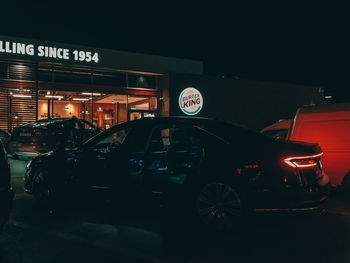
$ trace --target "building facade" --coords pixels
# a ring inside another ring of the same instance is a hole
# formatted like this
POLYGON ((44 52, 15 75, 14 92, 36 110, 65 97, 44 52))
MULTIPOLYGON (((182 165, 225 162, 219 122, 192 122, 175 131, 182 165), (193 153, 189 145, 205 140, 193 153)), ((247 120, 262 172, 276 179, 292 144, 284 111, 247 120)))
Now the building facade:
POLYGON ((308 104, 323 104, 323 89, 318 87, 225 78, 203 75, 203 62, 199 61, 141 54, 42 41, 0 36, 0 128, 9 131, 18 126, 39 119, 69 117, 75 116, 91 122, 101 128, 105 129, 124 121, 153 116, 189 116, 210 117, 240 124, 258 130, 279 119, 293 117, 298 107, 308 104))
POLYGON ((168 106, 163 104, 169 100, 163 92, 169 90, 163 86, 168 84, 168 73, 173 72, 197 74, 203 74, 203 63, 199 61, 164 57, 78 46, 56 43, 0 36, 0 129, 11 131, 13 128, 28 122, 46 118, 54 118, 75 116, 89 121, 102 128, 108 128, 118 123, 143 117, 165 115, 169 114, 168 106))

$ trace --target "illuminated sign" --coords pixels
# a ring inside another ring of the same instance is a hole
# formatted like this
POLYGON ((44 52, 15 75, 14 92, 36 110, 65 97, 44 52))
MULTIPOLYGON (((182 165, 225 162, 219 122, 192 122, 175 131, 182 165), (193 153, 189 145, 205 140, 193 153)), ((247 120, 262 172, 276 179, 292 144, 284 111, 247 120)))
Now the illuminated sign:
POLYGON ((34 56, 46 58, 51 58, 61 60, 70 60, 83 62, 94 63, 99 63, 99 53, 86 50, 82 50, 72 49, 54 46, 39 45, 9 41, 4 41, 0 40, 0 53, 21 55, 34 56))
POLYGON ((182 91, 179 97, 179 106, 182 111, 187 115, 195 115, 199 113, 203 106, 203 98, 201 94, 197 89, 190 87, 182 91))

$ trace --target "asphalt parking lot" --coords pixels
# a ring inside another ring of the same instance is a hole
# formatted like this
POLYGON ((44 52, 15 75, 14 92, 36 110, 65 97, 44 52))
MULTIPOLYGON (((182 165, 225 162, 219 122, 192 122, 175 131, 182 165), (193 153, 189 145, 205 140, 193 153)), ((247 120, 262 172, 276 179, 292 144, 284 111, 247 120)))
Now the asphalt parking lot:
POLYGON ((30 195, 25 194, 22 188, 23 175, 27 161, 11 160, 12 176, 12 183, 16 193, 13 212, 9 221, 0 237, 0 263, 14 262, 21 263, 62 262, 66 263, 75 262, 350 262, 350 202, 336 195, 328 202, 326 212, 320 215, 298 216, 268 216, 258 217, 250 220, 242 230, 236 233, 225 236, 219 236, 191 229, 178 227, 175 222, 164 222, 159 215, 148 215, 143 218, 124 219, 117 227, 103 217, 97 216, 95 212, 86 211, 82 212, 71 209, 57 214, 51 215, 38 207, 30 195))

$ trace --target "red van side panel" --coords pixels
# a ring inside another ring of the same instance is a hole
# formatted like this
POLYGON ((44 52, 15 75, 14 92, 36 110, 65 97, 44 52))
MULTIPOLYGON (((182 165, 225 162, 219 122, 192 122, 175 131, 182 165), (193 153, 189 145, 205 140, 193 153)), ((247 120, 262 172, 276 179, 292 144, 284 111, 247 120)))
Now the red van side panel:
POLYGON ((340 185, 346 173, 350 172, 350 103, 348 109, 342 105, 341 110, 343 111, 336 112, 333 104, 330 111, 325 110, 327 105, 319 109, 316 107, 311 111, 307 107, 303 112, 303 108, 301 108, 296 117, 293 129, 290 135, 289 139, 295 141, 302 141, 314 143, 318 143, 324 152, 324 155, 321 161, 325 172, 329 175, 332 185, 335 186, 340 185))

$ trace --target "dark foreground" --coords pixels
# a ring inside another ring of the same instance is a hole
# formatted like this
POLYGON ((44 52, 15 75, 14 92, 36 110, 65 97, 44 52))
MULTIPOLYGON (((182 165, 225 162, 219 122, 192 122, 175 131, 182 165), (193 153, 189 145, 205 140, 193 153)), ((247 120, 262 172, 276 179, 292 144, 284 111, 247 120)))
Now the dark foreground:
POLYGON ((327 210, 322 215, 302 216, 262 216, 255 218, 246 224, 245 228, 234 234, 219 237, 210 233, 190 228, 179 227, 174 221, 162 220, 160 214, 150 213, 146 216, 129 219, 124 219, 118 227, 111 225, 108 220, 88 211, 81 213, 73 209, 53 215, 48 214, 39 208, 31 197, 25 194, 22 189, 25 161, 11 160, 12 174, 12 180, 16 194, 13 213, 9 222, 0 236, 0 263, 10 262, 23 263, 58 262, 62 263, 79 262, 320 262, 350 262, 350 202, 339 196, 334 196, 327 206, 327 210))

